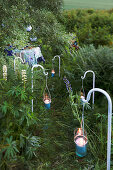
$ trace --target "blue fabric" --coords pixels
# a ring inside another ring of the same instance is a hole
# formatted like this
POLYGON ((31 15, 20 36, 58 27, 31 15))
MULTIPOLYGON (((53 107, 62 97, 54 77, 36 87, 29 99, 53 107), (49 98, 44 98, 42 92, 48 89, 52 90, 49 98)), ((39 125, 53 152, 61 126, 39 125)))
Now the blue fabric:
POLYGON ((38 62, 42 62, 42 60, 44 64, 45 62, 45 60, 43 56, 41 58, 40 56, 37 60, 37 64, 38 62))

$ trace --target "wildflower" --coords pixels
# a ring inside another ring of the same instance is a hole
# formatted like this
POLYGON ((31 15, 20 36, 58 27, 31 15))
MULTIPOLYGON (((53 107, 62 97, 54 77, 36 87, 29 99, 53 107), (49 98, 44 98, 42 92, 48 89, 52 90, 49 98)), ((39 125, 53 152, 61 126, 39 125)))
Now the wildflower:
POLYGON ((22 81, 24 84, 27 80, 26 70, 22 70, 22 81))
POLYGON ((72 92, 72 88, 70 83, 68 79, 65 77, 63 79, 66 85, 67 90, 70 94, 72 92))
POLYGON ((5 65, 3 65, 3 78, 6 82, 7 78, 7 66, 5 65))

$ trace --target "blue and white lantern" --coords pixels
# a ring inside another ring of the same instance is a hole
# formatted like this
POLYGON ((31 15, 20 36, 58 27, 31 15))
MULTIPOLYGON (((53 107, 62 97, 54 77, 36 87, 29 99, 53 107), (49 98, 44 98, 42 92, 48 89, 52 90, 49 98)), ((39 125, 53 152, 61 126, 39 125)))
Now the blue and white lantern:
POLYGON ((83 134, 83 129, 82 128, 78 128, 76 132, 76 135, 74 130, 74 139, 76 150, 76 155, 80 157, 82 157, 86 156, 87 152, 87 144, 88 142, 86 133, 85 130, 83 134))
POLYGON ((46 93, 43 99, 44 103, 45 103, 45 107, 46 109, 50 109, 50 106, 51 100, 48 95, 47 93, 46 93))

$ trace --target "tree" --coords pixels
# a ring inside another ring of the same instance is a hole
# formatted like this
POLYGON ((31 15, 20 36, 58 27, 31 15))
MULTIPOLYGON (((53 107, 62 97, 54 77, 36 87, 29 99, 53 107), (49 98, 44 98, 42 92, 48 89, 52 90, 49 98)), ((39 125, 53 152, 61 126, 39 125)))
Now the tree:
POLYGON ((47 10, 51 11, 55 13, 59 12, 62 6, 63 2, 63 0, 40 0, 42 1, 38 0, 31 0, 33 1, 29 0, 28 1, 31 5, 32 6, 36 9, 43 9, 43 8, 47 10))

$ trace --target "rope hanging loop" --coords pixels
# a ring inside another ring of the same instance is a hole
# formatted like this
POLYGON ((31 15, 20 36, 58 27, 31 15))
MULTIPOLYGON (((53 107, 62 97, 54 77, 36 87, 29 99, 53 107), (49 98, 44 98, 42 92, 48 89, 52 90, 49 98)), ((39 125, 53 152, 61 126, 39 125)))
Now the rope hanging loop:
POLYGON ((46 74, 46 86, 43 93, 43 100, 45 104, 46 109, 50 109, 51 97, 51 95, 49 89, 47 85, 47 78, 48 78, 46 74))

